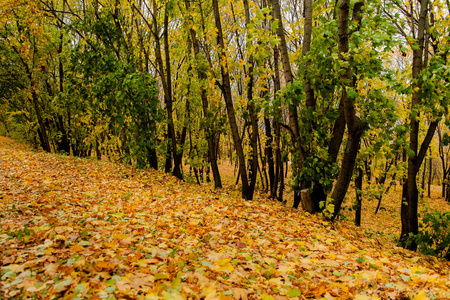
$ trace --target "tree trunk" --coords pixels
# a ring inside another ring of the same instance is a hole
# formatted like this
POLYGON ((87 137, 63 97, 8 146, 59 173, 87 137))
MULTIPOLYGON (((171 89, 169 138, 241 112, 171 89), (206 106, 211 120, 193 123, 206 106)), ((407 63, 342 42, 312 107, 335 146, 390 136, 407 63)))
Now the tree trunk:
MULTIPOLYGON (((208 158, 211 165, 211 169, 213 174, 215 188, 221 188, 222 184, 217 162, 217 158, 215 136, 217 134, 214 128, 214 123, 206 129, 206 137, 208 145, 208 158)), ((207 92, 205 87, 202 83, 200 94, 202 103, 203 115, 209 122, 210 118, 209 105, 207 96, 207 92)), ((190 30, 190 37, 191 41, 192 41, 195 59, 198 61, 200 60, 200 45, 195 32, 191 27, 190 30)), ((201 82, 207 82, 207 76, 201 67, 197 67, 197 73, 198 77, 201 82)), ((190 0, 185 0, 185 4, 188 11, 190 8, 190 0)))
MULTIPOLYGON (((304 158, 304 153, 300 143, 300 134, 298 118, 297 106, 291 102, 288 107, 289 113, 289 125, 291 132, 293 146, 294 150, 292 154, 292 167, 293 177, 297 176, 303 164, 304 158)), ((292 72, 284 30, 281 13, 280 3, 279 0, 273 0, 273 19, 278 22, 277 34, 280 40, 280 51, 283 68, 283 73, 285 80, 288 85, 293 83, 294 79, 292 72)), ((298 207, 300 200, 300 191, 303 186, 294 187, 294 207, 298 207)))
POLYGON ((248 180, 246 169, 245 158, 241 138, 240 139, 233 103, 229 71, 225 48, 222 28, 218 3, 218 0, 213 0, 212 2, 214 13, 215 23, 217 31, 217 39, 219 62, 221 67, 222 81, 221 87, 225 102, 231 133, 239 161, 239 172, 241 177, 242 189, 242 197, 247 200, 252 200, 253 196, 253 190, 251 190, 248 180))
POLYGON ((439 145, 438 144, 439 152, 439 156, 441 160, 442 168, 442 194, 441 194, 444 199, 446 195, 447 176, 448 172, 447 166, 447 162, 445 159, 444 146, 443 144, 441 131, 439 127, 437 129, 439 145))
POLYGON ((38 121, 38 125, 40 130, 40 135, 41 145, 44 151, 49 152, 51 152, 51 149, 48 136, 47 134, 47 130, 43 120, 38 101, 38 97, 33 81, 30 74, 31 86, 30 86, 32 97, 32 101, 38 121))
MULTIPOLYGON (((353 99, 347 94, 347 87, 355 90, 355 81, 352 76, 351 67, 351 62, 347 60, 348 66, 344 68, 341 76, 342 88, 342 102, 343 106, 348 138, 340 171, 335 187, 331 196, 331 202, 334 206, 334 211, 331 219, 335 220, 339 212, 350 182, 360 145, 360 141, 363 130, 361 120, 357 117, 353 99)), ((346 61, 344 57, 349 51, 349 38, 348 29, 350 5, 350 0, 342 0, 339 6, 338 33, 338 40, 339 60, 346 61)), ((353 20, 360 24, 362 16, 361 10, 364 3, 360 1, 355 3, 353 10, 353 20)), ((351 55, 349 59, 351 60, 351 55)))
POLYGON ((262 185, 262 190, 266 193, 268 192, 269 188, 269 181, 267 173, 267 160, 264 153, 260 136, 259 132, 258 134, 258 149, 259 157, 261 164, 260 166, 258 163, 258 172, 260 173, 260 177, 262 185))
POLYGON ((284 188, 284 181, 282 169, 281 148, 281 115, 282 117, 281 111, 280 102, 276 100, 277 93, 280 89, 280 83, 279 60, 279 51, 278 46, 274 46, 273 49, 274 55, 273 59, 274 59, 273 67, 274 71, 273 84, 274 82, 274 95, 275 99, 274 104, 274 117, 273 121, 275 140, 275 157, 274 176, 274 180, 271 189, 270 197, 273 199, 277 198, 281 203, 283 200, 282 195, 277 197, 278 186, 280 183, 280 188, 284 188))
MULTIPOLYGON (((247 78, 248 76, 247 93, 247 108, 250 118, 251 125, 250 142, 252 151, 251 156, 252 162, 253 163, 249 164, 250 170, 250 187, 249 189, 253 192, 255 188, 256 181, 258 168, 258 145, 257 147, 258 139, 258 120, 256 115, 255 108, 253 101, 254 69, 254 60, 253 56, 250 52, 248 55, 249 56, 247 64, 248 64, 248 71, 247 78)), ((245 13, 245 21, 247 28, 250 24, 250 12, 249 7, 248 0, 243 0, 244 7, 245 13)))
MULTIPOLYGON (((64 38, 63 29, 63 25, 62 21, 58 21, 58 28, 60 32, 58 50, 57 49, 58 57, 59 84, 59 90, 61 96, 64 92, 64 67, 62 59, 63 43, 64 38)), ((58 114, 58 126, 61 133, 61 140, 58 144, 58 150, 62 150, 69 154, 70 154, 70 144, 68 132, 65 128, 63 118, 62 116, 58 114)), ((64 20, 64 14, 66 1, 63 1, 63 5, 61 15, 61 20, 64 20)), ((68 116, 70 113, 69 104, 66 107, 68 116)))
POLYGON ((355 191, 356 195, 355 212, 355 225, 359 227, 360 225, 361 227, 361 221, 362 201, 362 191, 363 175, 363 171, 361 167, 360 166, 357 170, 357 176, 355 179, 355 191))
POLYGON ((272 194, 272 191, 275 187, 274 182, 275 184, 275 173, 274 162, 273 147, 272 145, 273 141, 273 137, 271 129, 271 126, 269 118, 264 118, 265 127, 266 135, 267 139, 265 145, 265 153, 268 166, 268 178, 269 176, 268 185, 268 189, 270 190, 270 194, 272 194))
POLYGON ((420 193, 423 195, 425 189, 426 177, 426 168, 427 170, 426 166, 424 166, 422 174, 421 187, 422 192, 420 193))
MULTIPOLYGON (((403 186, 403 193, 401 205, 401 215, 402 229, 400 237, 400 244, 404 247, 411 250, 417 250, 417 243, 409 238, 411 234, 414 235, 418 234, 418 202, 417 175, 427 150, 432 137, 431 135, 428 142, 426 137, 421 146, 420 151, 418 155, 419 125, 419 113, 415 114, 411 114, 410 125, 410 139, 409 148, 411 153, 408 157, 407 178, 403 186)), ((427 14, 428 0, 421 0, 416 46, 413 50, 412 81, 413 94, 411 100, 411 110, 415 110, 421 101, 419 94, 421 84, 416 79, 423 68, 423 57, 425 38, 425 30, 427 19, 427 14)), ((427 135, 430 133, 431 127, 433 122, 430 123, 427 135)))
POLYGON ((172 150, 172 154, 174 162, 173 170, 172 174, 179 179, 184 179, 181 170, 181 160, 178 154, 176 137, 174 125, 173 112, 173 98, 172 93, 171 70, 170 51, 168 39, 168 33, 169 29, 168 20, 169 16, 168 9, 168 4, 166 4, 164 14, 164 47, 166 66, 166 74, 167 78, 166 85, 167 97, 165 98, 166 102, 166 108, 168 116, 168 128, 169 138, 171 142, 172 150))
POLYGON ((429 166, 428 182, 428 188, 427 190, 428 194, 428 198, 432 197, 431 196, 431 191, 432 175, 432 156, 431 149, 430 149, 429 166))
MULTIPOLYGON (((311 63, 309 59, 303 66, 305 75, 304 73, 305 80, 304 85, 307 114, 310 119, 309 120, 308 136, 313 136, 313 132, 316 128, 316 123, 312 115, 316 108, 316 99, 307 73, 308 67, 311 63)), ((312 203, 305 203, 304 206, 309 208, 308 212, 313 214, 320 211, 320 202, 326 200, 326 194, 322 185, 318 182, 305 182, 301 184, 302 188, 309 187, 312 185, 312 191, 310 197, 303 198, 312 203)), ((304 37, 302 47, 302 56, 306 56, 310 50, 312 31, 312 0, 304 0, 304 37)), ((304 155, 315 155, 309 151, 309 152, 304 155)))
POLYGON ((283 197, 285 184, 284 179, 284 171, 283 164, 281 161, 281 157, 280 155, 279 173, 280 179, 279 177, 280 183, 280 185, 278 191, 278 196, 277 200, 280 202, 284 202, 284 201, 283 197))

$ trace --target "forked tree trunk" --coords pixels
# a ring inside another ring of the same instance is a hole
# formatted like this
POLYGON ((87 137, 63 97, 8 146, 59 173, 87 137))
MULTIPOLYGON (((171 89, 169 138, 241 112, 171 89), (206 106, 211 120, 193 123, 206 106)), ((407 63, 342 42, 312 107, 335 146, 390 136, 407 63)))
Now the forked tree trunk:
MULTIPOLYGON (((335 220, 338 215, 352 176, 357 155, 359 150, 361 137, 363 130, 361 120, 357 117, 354 102, 347 92, 347 88, 355 89, 355 81, 352 76, 351 64, 348 60, 348 65, 344 69, 341 76, 342 88, 342 102, 343 106, 348 138, 339 175, 334 188, 331 198, 331 202, 334 206, 334 211, 331 219, 335 220)), ((350 5, 350 0, 341 0, 339 7, 338 32, 338 40, 339 60, 346 61, 344 57, 349 51, 349 34, 348 29, 350 5)), ((361 10, 364 2, 360 1, 355 3, 353 10, 353 20, 360 24, 362 16, 361 10)), ((351 60, 351 55, 349 59, 351 60)))
MULTIPOLYGON (((407 172, 407 178, 403 186, 401 206, 401 217, 402 229, 400 237, 400 244, 407 249, 413 250, 417 250, 417 243, 410 239, 410 234, 414 235, 418 234, 418 200, 417 175, 425 155, 434 132, 432 128, 434 122, 430 123, 427 134, 418 154, 419 144, 419 114, 411 114, 410 121, 410 139, 409 148, 411 153, 408 157, 407 172)), ((423 58, 425 39, 425 30, 427 19, 427 14, 428 0, 421 0, 416 46, 413 50, 413 66, 412 64, 413 94, 411 100, 411 109, 414 111, 421 101, 419 93, 421 86, 420 82, 415 80, 423 68, 423 58)))

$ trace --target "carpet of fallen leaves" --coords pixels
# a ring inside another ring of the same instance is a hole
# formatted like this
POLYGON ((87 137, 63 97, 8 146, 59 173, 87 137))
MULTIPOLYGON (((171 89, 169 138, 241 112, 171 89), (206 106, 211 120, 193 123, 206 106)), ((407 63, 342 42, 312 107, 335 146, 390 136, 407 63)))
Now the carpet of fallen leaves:
POLYGON ((231 188, 213 191, 207 186, 189 185, 159 171, 141 171, 108 162, 28 151, 4 137, 0 139, 0 298, 75 299, 299 299, 312 298, 337 299, 450 299, 450 277, 447 263, 398 248, 383 245, 346 222, 330 224, 318 217, 284 207, 259 196, 252 202, 241 200, 236 190, 231 188))

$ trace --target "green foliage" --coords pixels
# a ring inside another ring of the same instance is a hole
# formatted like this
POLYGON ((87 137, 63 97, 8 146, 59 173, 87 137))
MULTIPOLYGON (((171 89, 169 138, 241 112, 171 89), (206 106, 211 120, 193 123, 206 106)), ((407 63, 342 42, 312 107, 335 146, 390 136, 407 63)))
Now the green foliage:
POLYGON ((78 121, 85 126, 74 128, 73 132, 78 144, 84 145, 86 147, 99 143, 108 152, 118 154, 125 162, 134 164, 139 168, 145 168, 150 162, 150 152, 156 148, 156 124, 162 120, 162 113, 159 107, 158 93, 155 79, 147 73, 138 70, 139 61, 131 56, 124 59, 115 52, 116 47, 115 42, 120 41, 119 33, 113 22, 113 18, 110 11, 101 12, 99 19, 77 25, 93 35, 86 45, 78 44, 71 53, 70 72, 74 75, 69 79, 68 89, 72 97, 70 103, 76 112, 80 112, 78 121))
POLYGON ((299 81, 295 81, 291 83, 286 85, 281 92, 282 99, 288 104, 291 105, 298 106, 304 98, 303 83, 299 81))
POLYGON ((327 219, 331 219, 333 215, 335 206, 332 203, 332 199, 330 198, 331 199, 327 199, 327 201, 321 201, 319 204, 319 206, 321 210, 321 214, 327 219))
POLYGON ((429 65, 421 73, 418 80, 421 85, 421 88, 419 94, 422 100, 421 104, 424 111, 430 114, 431 118, 435 119, 443 112, 447 112, 449 103, 450 93, 450 84, 448 80, 450 72, 450 67, 446 65, 444 61, 439 57, 434 56, 430 61, 429 65))
POLYGON ((450 260, 450 212, 441 213, 437 211, 433 211, 425 214, 420 225, 420 231, 418 235, 412 237, 418 245, 418 250, 424 254, 431 255, 450 260))

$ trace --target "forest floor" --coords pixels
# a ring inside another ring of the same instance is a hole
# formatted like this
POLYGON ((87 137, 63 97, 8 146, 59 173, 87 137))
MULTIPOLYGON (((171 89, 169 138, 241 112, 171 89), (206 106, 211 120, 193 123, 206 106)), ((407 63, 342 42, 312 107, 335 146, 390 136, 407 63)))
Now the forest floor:
MULTIPOLYGON (((257 194, 254 201, 242 201, 235 186, 215 191, 208 185, 197 185, 185 183, 159 171, 141 171, 108 162, 32 151, 8 139, 0 137, 0 298, 73 299, 316 299, 450 299, 450 266, 448 262, 425 256, 396 247, 393 243, 380 242, 376 231, 369 235, 346 220, 331 224, 320 218, 282 205, 257 194)), ((363 219, 373 219, 372 215, 363 215, 363 219)))
MULTIPOLYGON (((369 235, 376 234, 375 238, 384 243, 391 244, 396 244, 400 235, 401 229, 400 209, 402 194, 402 185, 393 186, 383 195, 379 211, 375 214, 378 202, 374 195, 374 190, 371 191, 368 185, 364 182, 363 187, 362 213, 361 228, 369 235)), ((428 189, 426 186, 421 195, 419 201, 419 217, 420 221, 424 213, 433 211, 446 212, 450 212, 450 203, 446 201, 442 196, 442 187, 437 185, 431 185, 430 197, 428 197, 428 189)), ((237 190, 239 187, 235 185, 237 172, 236 166, 228 161, 222 161, 219 165, 222 180, 225 186, 234 186, 237 190)), ((347 221, 354 222, 355 212, 353 208, 355 199, 355 190, 352 182, 343 204, 341 219, 347 221)), ((284 197, 286 207, 292 207, 293 201, 293 192, 289 185, 290 169, 287 174, 284 197)), ((257 188, 262 189, 260 177, 258 173, 257 188)), ((376 188, 372 181, 372 189, 376 188)))

